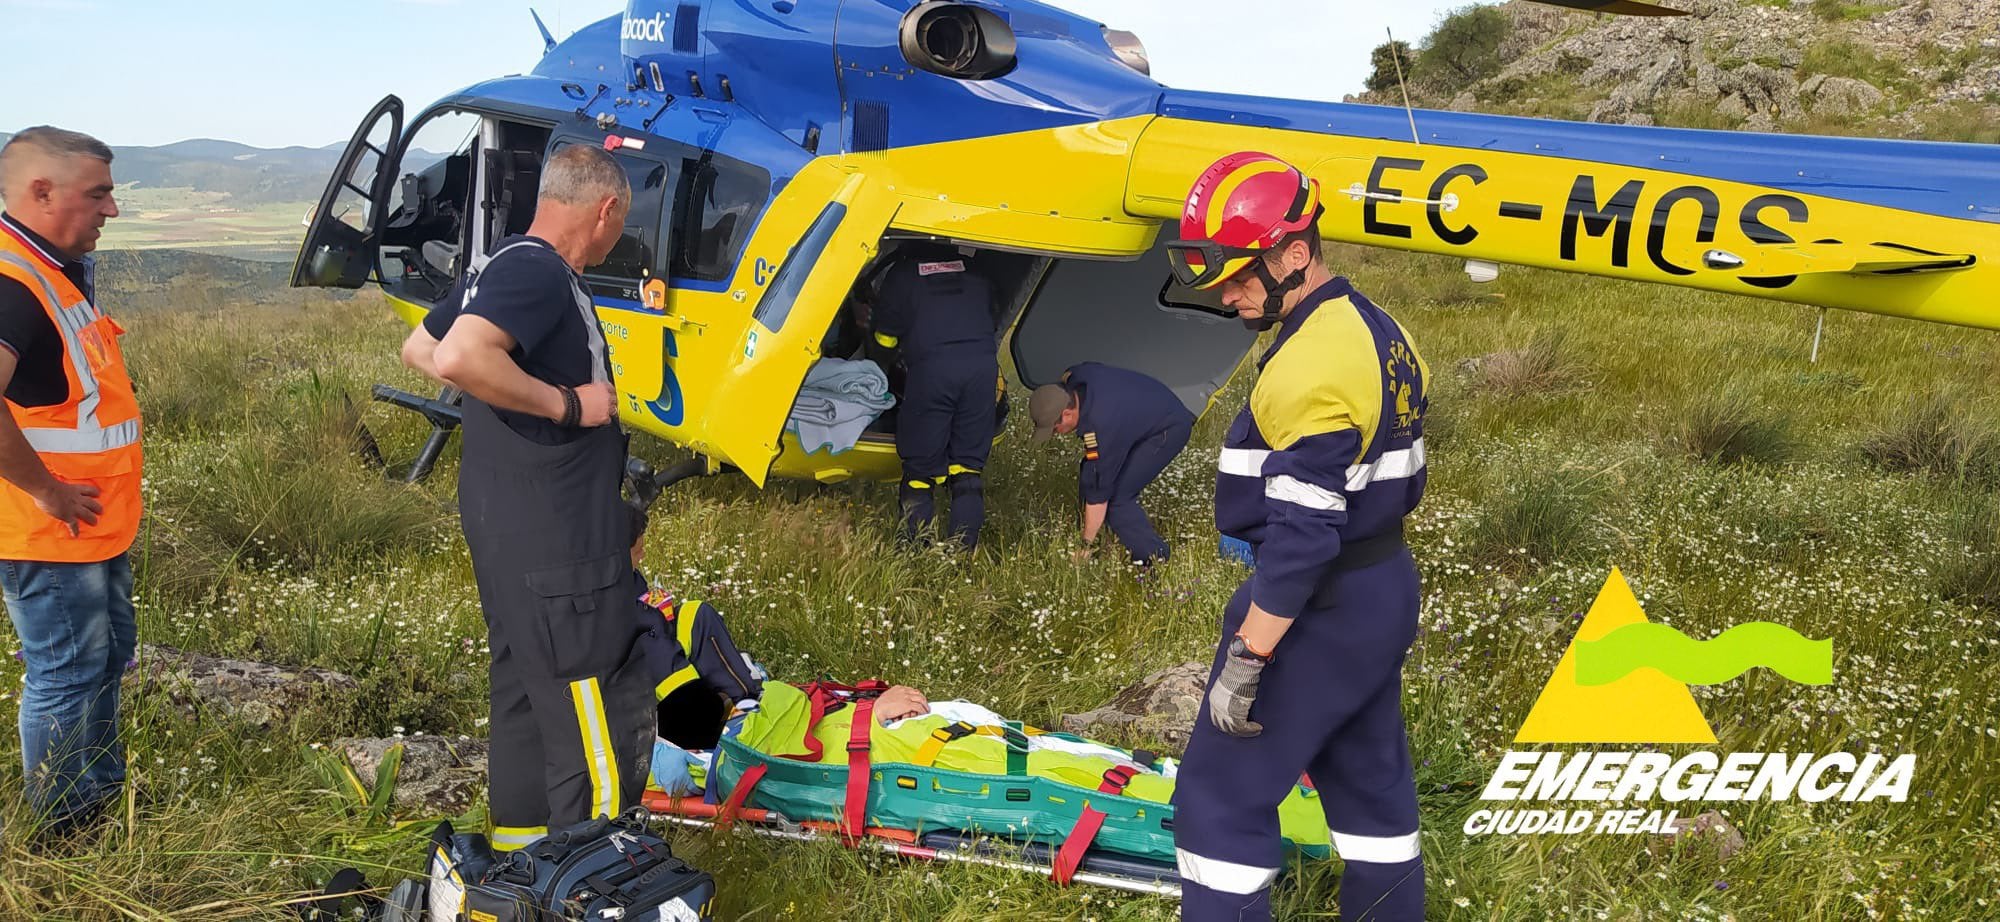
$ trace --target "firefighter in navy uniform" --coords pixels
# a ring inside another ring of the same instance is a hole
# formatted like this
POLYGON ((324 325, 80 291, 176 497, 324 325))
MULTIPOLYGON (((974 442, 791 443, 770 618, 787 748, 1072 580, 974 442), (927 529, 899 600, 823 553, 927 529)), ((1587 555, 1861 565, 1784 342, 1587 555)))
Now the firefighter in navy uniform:
POLYGON ((997 428, 996 288, 990 278, 952 246, 918 242, 899 253, 871 310, 876 344, 899 353, 906 372, 896 439, 903 472, 899 495, 903 536, 913 540, 928 531, 935 515, 938 491, 950 489, 948 531, 968 549, 975 548, 984 519, 983 473, 997 428))
POLYGON ((1140 494, 1187 445, 1195 417, 1167 385, 1142 373, 1094 362, 1084 362, 1065 371, 1061 383, 1039 387, 1030 399, 1030 414, 1035 425, 1034 441, 1040 444, 1056 434, 1078 433, 1085 452, 1079 471, 1083 547, 1076 556, 1087 557, 1104 526, 1108 525, 1138 565, 1170 558, 1170 549, 1137 501, 1140 494))
POLYGON ((1305 773, 1317 787, 1344 870, 1339 895, 1342 919, 1413 920, 1424 917, 1424 889, 1415 794, 1401 699, 1401 666, 1417 631, 1419 576, 1403 537, 1403 520, 1417 505, 1426 486, 1422 434, 1428 374, 1408 335, 1390 316, 1324 267, 1319 251, 1317 182, 1269 154, 1237 153, 1216 162, 1195 182, 1182 216, 1181 239, 1168 247, 1175 274, 1193 288, 1213 288, 1246 322, 1277 330, 1246 407, 1229 428, 1218 464, 1216 525, 1254 548, 1256 569, 1228 604, 1208 686, 1174 794, 1183 917, 1191 922, 1269 919, 1269 888, 1283 861, 1276 806, 1305 773))

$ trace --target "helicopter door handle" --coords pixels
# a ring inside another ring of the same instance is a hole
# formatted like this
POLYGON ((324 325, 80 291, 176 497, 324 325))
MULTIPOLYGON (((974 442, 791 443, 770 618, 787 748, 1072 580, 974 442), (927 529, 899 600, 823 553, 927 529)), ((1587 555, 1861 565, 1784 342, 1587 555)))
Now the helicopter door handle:
POLYGON ((642 302, 645 308, 661 312, 661 319, 663 328, 676 332, 684 331, 690 325, 698 327, 703 325, 674 313, 668 305, 668 289, 666 283, 662 280, 656 278, 646 281, 641 289, 642 302))

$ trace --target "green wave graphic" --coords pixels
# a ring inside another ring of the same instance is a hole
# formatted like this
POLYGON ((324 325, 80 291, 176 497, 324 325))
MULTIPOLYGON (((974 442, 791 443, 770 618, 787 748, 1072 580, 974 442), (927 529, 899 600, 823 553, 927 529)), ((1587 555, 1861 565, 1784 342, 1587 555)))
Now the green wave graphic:
POLYGON ((1576 682, 1584 686, 1604 685, 1622 678, 1634 671, 1648 666, 1688 685, 1712 685, 1726 682, 1757 666, 1767 667, 1793 682, 1821 686, 1832 682, 1833 653, 1831 640, 1810 640, 1786 626, 1769 622, 1752 622, 1735 626, 1709 641, 1697 641, 1669 626, 1649 622, 1622 626, 1595 641, 1578 642, 1575 648, 1576 682))

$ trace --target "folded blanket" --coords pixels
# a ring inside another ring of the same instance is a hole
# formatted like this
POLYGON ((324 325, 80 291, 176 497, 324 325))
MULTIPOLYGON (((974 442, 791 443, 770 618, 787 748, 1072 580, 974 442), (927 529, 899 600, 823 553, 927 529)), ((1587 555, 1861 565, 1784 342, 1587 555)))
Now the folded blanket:
POLYGON ((825 358, 817 362, 807 374, 787 421, 787 428, 796 434, 808 454, 829 448, 834 454, 851 449, 869 425, 883 412, 895 405, 895 399, 888 391, 888 380, 883 371, 872 361, 825 358))

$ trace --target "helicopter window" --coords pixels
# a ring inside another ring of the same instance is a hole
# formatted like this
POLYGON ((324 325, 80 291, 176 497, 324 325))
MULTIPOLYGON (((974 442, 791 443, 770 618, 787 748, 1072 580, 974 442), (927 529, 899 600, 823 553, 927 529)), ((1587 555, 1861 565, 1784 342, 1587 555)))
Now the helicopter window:
POLYGON ((766 170, 732 158, 711 155, 685 163, 676 200, 679 232, 673 263, 673 275, 704 280, 724 280, 730 275, 770 194, 770 175, 766 170))
POLYGON ((624 233, 603 263, 589 271, 589 275, 630 280, 636 280, 650 275, 654 269, 659 233, 659 223, 656 217, 662 207, 663 192, 668 182, 668 167, 661 162, 620 156, 619 161, 625 167, 632 194, 632 200, 624 233))
POLYGON ((837 201, 828 204, 807 230, 796 247, 787 255, 754 312, 753 319, 775 333, 782 328, 808 276, 846 215, 847 207, 837 201))

